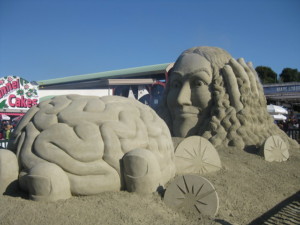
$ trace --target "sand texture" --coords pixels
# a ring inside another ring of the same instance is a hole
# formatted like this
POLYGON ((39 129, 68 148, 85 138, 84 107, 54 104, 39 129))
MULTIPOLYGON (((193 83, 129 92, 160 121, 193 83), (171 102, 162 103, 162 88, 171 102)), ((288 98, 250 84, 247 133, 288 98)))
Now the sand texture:
POLYGON ((181 224, 252 224, 263 224, 261 219, 271 221, 275 224, 300 224, 300 198, 299 194, 300 186, 300 149, 290 150, 290 158, 284 162, 267 162, 260 156, 236 150, 225 150, 219 151, 223 169, 217 172, 204 175, 216 188, 220 201, 219 211, 215 218, 202 217, 198 218, 178 212, 172 210, 166 206, 158 193, 145 196, 127 192, 107 192, 92 196, 79 196, 55 202, 35 202, 27 199, 26 195, 19 193, 14 196, 8 195, 0 196, 0 225, 21 224, 25 225, 40 224, 61 224, 65 225, 78 224, 143 224, 170 224, 174 225, 181 224))

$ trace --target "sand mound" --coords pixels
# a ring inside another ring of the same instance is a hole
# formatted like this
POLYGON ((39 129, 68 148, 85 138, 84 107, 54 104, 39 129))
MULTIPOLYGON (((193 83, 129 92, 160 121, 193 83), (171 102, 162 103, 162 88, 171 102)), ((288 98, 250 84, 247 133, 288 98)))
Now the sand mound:
MULTIPOLYGON (((275 206, 292 196, 300 190, 300 149, 290 150, 290 158, 286 162, 278 163, 273 163, 267 162, 260 156, 244 152, 233 150, 218 151, 222 162, 222 170, 205 176, 215 187, 220 199, 220 208, 216 218, 195 218, 178 212, 174 212, 165 205, 159 194, 155 194, 147 196, 142 196, 137 194, 125 192, 108 192, 93 196, 89 196, 85 197, 81 196, 62 201, 54 202, 34 202, 21 195, 0 197, 0 225, 19 224, 29 225, 36 224, 62 224, 66 225, 73 224, 129 224, 140 224, 144 225, 149 224, 170 224, 174 225, 179 224, 249 224, 261 216, 268 212, 267 218, 271 217, 275 206)), ((292 217, 286 215, 281 217, 277 217, 277 224, 282 223, 292 217)), ((289 220, 291 224, 299 224, 299 216, 289 220)), ((296 198, 293 204, 300 205, 300 200, 296 198)))

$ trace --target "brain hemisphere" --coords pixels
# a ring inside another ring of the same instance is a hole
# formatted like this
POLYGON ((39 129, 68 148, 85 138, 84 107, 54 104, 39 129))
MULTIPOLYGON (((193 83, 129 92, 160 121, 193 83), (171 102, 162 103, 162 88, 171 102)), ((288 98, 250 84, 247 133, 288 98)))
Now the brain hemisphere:
MULTIPOLYGON (((108 164, 120 173, 120 160, 124 154, 134 149, 147 149, 154 153, 158 160, 162 170, 164 170, 166 163, 173 159, 173 146, 168 128, 152 109, 136 101, 116 96, 98 97, 70 95, 72 96, 61 96, 40 104, 35 114, 30 116, 34 129, 38 132, 30 143, 32 143, 32 153, 41 159, 57 164, 66 171, 72 174, 80 175, 99 174, 103 173, 104 164, 108 164)), ((25 142, 29 143, 27 139, 25 142)))
MULTIPOLYGON (((9 148, 14 151, 19 159, 20 170, 24 176, 41 163, 53 163, 60 167, 69 178, 71 193, 82 195, 99 193, 108 190, 117 190, 124 188, 120 178, 123 171, 121 167, 123 156, 127 153, 138 151, 148 152, 149 160, 157 159, 158 171, 160 169, 159 182, 165 184, 175 174, 174 155, 172 140, 167 126, 150 107, 144 105, 138 101, 122 97, 113 96, 99 97, 72 95, 58 96, 31 108, 16 128, 12 136, 14 140, 9 148)), ((26 181, 23 188, 28 190, 26 181)))

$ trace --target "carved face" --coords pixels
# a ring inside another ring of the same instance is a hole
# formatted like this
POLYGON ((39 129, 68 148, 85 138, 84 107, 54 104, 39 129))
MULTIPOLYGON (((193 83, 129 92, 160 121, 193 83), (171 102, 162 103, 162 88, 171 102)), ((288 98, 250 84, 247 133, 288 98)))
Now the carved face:
POLYGON ((173 125, 173 134, 178 137, 184 137, 196 134, 201 124, 207 116, 210 109, 211 95, 212 70, 211 65, 204 57, 193 53, 183 54, 176 62, 170 74, 170 86, 167 98, 167 103, 169 111, 170 111, 173 125))

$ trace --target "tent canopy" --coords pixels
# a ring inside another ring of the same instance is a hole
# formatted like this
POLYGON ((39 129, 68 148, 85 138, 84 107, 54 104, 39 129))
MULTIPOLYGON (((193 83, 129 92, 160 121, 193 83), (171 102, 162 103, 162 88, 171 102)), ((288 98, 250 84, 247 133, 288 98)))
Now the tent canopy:
POLYGON ((284 108, 280 106, 274 105, 267 105, 267 109, 268 113, 273 114, 288 114, 288 111, 284 108))
POLYGON ((282 121, 287 119, 287 117, 281 114, 276 114, 278 115, 272 115, 275 121, 276 120, 281 120, 282 121))
POLYGON ((1 114, 1 119, 4 120, 10 120, 10 117, 9 116, 5 114, 1 114))

